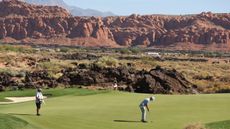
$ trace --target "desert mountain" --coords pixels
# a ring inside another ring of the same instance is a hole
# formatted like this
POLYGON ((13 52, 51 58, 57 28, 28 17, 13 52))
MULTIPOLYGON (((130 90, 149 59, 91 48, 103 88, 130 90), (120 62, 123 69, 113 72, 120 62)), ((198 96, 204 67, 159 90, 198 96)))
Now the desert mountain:
POLYGON ((44 6, 30 5, 26 3, 15 0, 10 0, 12 1, 6 1, 0 2, 0 17, 3 18, 12 17, 10 18, 23 17, 69 17, 70 15, 68 11, 60 7, 56 6, 44 6))
POLYGON ((102 12, 97 10, 89 9, 84 9, 74 6, 70 6, 66 4, 63 0, 22 0, 22 1, 32 4, 41 5, 54 6, 58 6, 62 7, 66 9, 74 16, 103 16, 101 17, 110 16, 114 16, 114 14, 110 12, 102 12))
POLYGON ((65 9, 55 6, 45 6, 31 5, 24 2, 20 2, 16 0, 6 1, 0 2, 0 38, 2 42, 8 42, 39 43, 72 45, 89 46, 106 46, 110 47, 125 46, 136 46, 165 48, 182 49, 188 49, 199 50, 203 49, 214 50, 230 50, 230 13, 214 14, 210 12, 193 15, 172 16, 162 15, 135 15, 118 17, 107 17, 103 18, 97 17, 74 17, 68 13, 65 9))

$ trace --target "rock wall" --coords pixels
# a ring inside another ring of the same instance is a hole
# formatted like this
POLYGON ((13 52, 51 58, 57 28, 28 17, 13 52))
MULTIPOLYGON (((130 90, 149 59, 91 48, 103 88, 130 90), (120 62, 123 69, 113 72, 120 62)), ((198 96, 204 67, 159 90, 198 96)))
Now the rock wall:
POLYGON ((178 43, 186 46, 185 43, 189 43, 188 47, 195 45, 199 46, 194 49, 203 49, 209 46, 216 48, 230 50, 230 13, 220 14, 214 14, 209 12, 196 15, 173 16, 161 15, 136 15, 117 17, 107 17, 103 18, 97 17, 72 17, 66 10, 59 7, 30 5, 26 3, 15 0, 11 0, 7 1, 0 2, 0 39, 5 42, 12 42, 12 40, 6 40, 9 38, 14 39, 14 41, 30 42, 34 43, 38 42, 47 43, 57 42, 57 44, 61 42, 65 45, 99 46, 106 46, 115 47, 119 45, 122 46, 137 46, 152 47, 162 46, 164 47, 173 46, 177 47, 178 43), (201 45, 205 47, 200 47, 201 45))
POLYGON ((24 74, 13 75, 6 73, 0 73, 0 91, 4 91, 5 88, 12 88, 16 87, 20 89, 28 88, 41 87, 48 87, 52 88, 56 87, 60 85, 70 86, 83 85, 87 87, 89 86, 93 86, 97 85, 104 86, 105 89, 111 89, 114 82, 116 80, 120 90, 124 90, 132 92, 145 93, 150 93, 173 94, 189 94, 197 92, 197 87, 185 79, 183 75, 175 70, 169 70, 163 69, 159 67, 153 69, 149 71, 141 70, 143 71, 136 70, 132 68, 121 67, 115 68, 108 68, 100 67, 94 64, 88 65, 84 64, 80 64, 73 68, 63 69, 59 74, 63 75, 58 78, 50 77, 48 71, 44 70, 40 71, 27 72, 24 74))
POLYGON ((92 37, 98 39, 105 39, 114 40, 113 36, 109 29, 103 25, 103 23, 100 18, 82 19, 78 17, 53 17, 49 18, 39 17, 29 18, 25 18, 19 17, 21 18, 1 18, 0 21, 0 38, 12 37, 18 40, 21 40, 28 37, 37 39, 42 38, 64 37, 74 38, 81 37, 92 37))
POLYGON ((128 45, 132 46, 139 45, 149 46, 156 45, 169 45, 174 43, 187 42, 198 44, 210 44, 214 43, 221 44, 225 44, 229 43, 230 33, 230 14, 218 14, 206 13, 202 13, 198 15, 184 16, 166 16, 148 15, 144 16, 136 15, 132 15, 128 17, 120 17, 116 18, 112 17, 105 18, 104 21, 109 27, 111 29, 117 43, 121 45, 128 45))
POLYGON ((0 0, 0 17, 42 17, 64 17, 71 16, 68 12, 68 11, 60 7, 56 6, 40 6, 27 4, 27 3, 16 0, 4 0, 1 2, 0 0))

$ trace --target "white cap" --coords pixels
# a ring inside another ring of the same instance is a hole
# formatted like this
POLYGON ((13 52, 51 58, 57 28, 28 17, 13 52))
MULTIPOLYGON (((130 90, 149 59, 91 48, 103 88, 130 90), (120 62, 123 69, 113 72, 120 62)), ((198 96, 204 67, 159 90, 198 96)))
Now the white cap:
POLYGON ((151 101, 155 101, 156 98, 153 96, 152 96, 149 98, 153 100, 151 101))

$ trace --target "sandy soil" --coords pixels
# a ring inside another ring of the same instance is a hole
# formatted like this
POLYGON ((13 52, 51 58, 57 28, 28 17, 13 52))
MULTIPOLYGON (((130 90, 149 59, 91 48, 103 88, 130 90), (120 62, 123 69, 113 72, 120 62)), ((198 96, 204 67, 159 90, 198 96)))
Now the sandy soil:
MULTIPOLYGON (((6 97, 5 99, 12 101, 10 102, 0 102, 0 104, 11 104, 24 102, 31 101, 35 101, 35 97, 34 96, 32 97, 6 97)), ((46 97, 45 97, 43 98, 48 98, 46 97)))

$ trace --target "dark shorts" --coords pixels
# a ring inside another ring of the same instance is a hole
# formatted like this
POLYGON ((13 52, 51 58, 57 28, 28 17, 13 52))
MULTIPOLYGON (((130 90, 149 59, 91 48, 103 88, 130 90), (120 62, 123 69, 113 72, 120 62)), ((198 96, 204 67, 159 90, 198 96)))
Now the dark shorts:
POLYGON ((39 110, 41 107, 41 102, 36 102, 36 106, 39 110))

